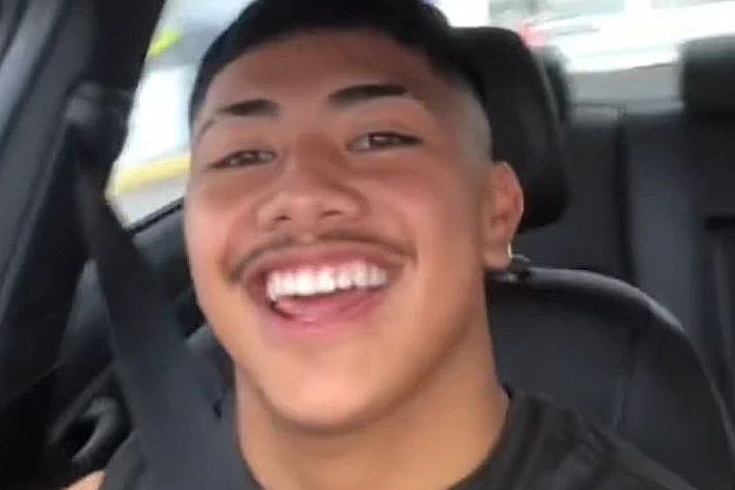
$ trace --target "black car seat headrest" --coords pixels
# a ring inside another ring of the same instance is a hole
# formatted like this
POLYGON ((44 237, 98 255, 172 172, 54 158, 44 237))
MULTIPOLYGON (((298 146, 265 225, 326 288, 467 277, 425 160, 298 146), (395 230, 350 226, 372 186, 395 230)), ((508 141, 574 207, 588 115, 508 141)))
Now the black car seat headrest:
POLYGON ((543 226, 557 220, 565 209, 568 197, 560 134, 560 126, 545 76, 535 56, 524 44, 516 33, 501 28, 480 27, 459 29, 457 33, 463 48, 478 72, 483 91, 485 109, 489 118, 493 133, 494 159, 508 162, 517 173, 525 194, 525 213, 521 225, 521 230, 543 226))
POLYGON ((689 113, 704 114, 735 114, 735 35, 689 41, 683 45, 681 55, 681 89, 686 109, 689 113))
POLYGON ((534 51, 547 78, 560 121, 564 125, 568 123, 571 111, 571 96, 570 85, 564 59, 562 55, 557 48, 549 47, 544 47, 534 51))

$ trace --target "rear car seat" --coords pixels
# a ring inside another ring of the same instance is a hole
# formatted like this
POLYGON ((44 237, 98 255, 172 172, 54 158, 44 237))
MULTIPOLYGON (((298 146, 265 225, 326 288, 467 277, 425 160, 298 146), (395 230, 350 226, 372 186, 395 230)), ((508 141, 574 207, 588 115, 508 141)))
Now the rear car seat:
MULTIPOLYGON (((735 488, 735 455, 732 428, 725 413, 724 404, 697 353, 674 317, 642 292, 622 282, 593 273, 554 269, 522 268, 516 272, 494 277, 488 285, 492 332, 499 371, 510 386, 542 392, 626 438, 650 456, 689 480, 695 487, 704 489, 735 488)), ((564 217, 556 222, 582 232, 550 245, 577 255, 583 267, 623 278, 632 278, 632 263, 626 251, 625 206, 621 113, 615 108, 588 106, 572 111, 563 131, 570 196, 564 217)), ((541 123, 503 132, 525 140, 527 148, 537 141, 532 132, 541 123)), ((539 227, 555 220, 539 218, 528 220, 539 227)), ((519 239, 519 243, 538 231, 527 229, 519 239)), ((546 158, 546 164, 562 164, 563 158, 546 158)), ((520 70, 513 71, 519 79, 516 85, 526 84, 520 70)), ((547 195, 561 195, 564 187, 555 192, 546 189, 547 195)), ((551 244, 538 240, 539 251, 551 244)), ((547 186, 562 184, 563 180, 547 181, 547 186)), ((528 214, 537 212, 529 200, 528 214)), ((523 58, 519 53, 513 57, 520 63, 523 58)), ((501 149, 508 143, 499 139, 501 149)), ((491 114, 499 108, 488 107, 491 114)))
POLYGON ((515 251, 530 258, 535 264, 547 266, 593 271, 628 281, 633 280, 626 232, 624 178, 621 137, 621 110, 614 107, 597 104, 571 104, 570 82, 558 53, 548 49, 536 53, 550 85, 562 124, 562 141, 569 192, 568 204, 562 217, 519 236, 515 244, 515 251))
MULTIPOLYGON (((691 343, 682 333, 676 320, 646 295, 617 280, 587 272, 527 267, 522 263, 511 272, 490 276, 487 288, 491 314, 491 328, 499 371, 504 381, 516 389, 541 392, 632 442, 648 455, 703 490, 735 489, 735 455, 732 430, 724 412, 723 404, 691 343)), ((483 59, 489 71, 503 74, 490 81, 496 91, 486 105, 493 124, 497 156, 509 159, 521 176, 527 196, 526 230, 555 221, 566 200, 560 144, 551 136, 559 133, 545 82, 535 60, 515 35, 494 29, 476 29, 466 34, 476 48, 473 54, 483 59)), ((206 327, 191 337, 195 349, 218 365, 225 376, 231 376, 231 363, 206 327)))
POLYGON ((624 119, 625 157, 628 167, 631 251, 636 284, 668 307, 688 327, 687 332, 705 355, 723 391, 731 411, 735 405, 733 350, 735 346, 735 235, 735 152, 735 36, 694 41, 684 46, 681 59, 682 102, 650 104, 631 109, 624 119))
MULTIPOLYGON (((578 105, 571 110, 565 136, 571 198, 565 214, 558 222, 520 236, 516 249, 541 264, 602 272, 635 284, 654 297, 681 318, 687 334, 705 356, 707 367, 714 373, 717 387, 722 391, 731 414, 735 413, 735 239, 735 174, 731 169, 735 156, 735 37, 726 37, 685 43, 681 58, 681 100, 655 101, 631 107, 626 114, 612 107, 578 105)), ((545 52, 540 57, 553 86, 567 84, 560 63, 545 52)), ((558 105, 568 105, 568 91, 554 90, 558 105)))
POLYGON ((682 99, 638 104, 627 114, 612 106, 577 104, 571 109, 567 83, 562 63, 546 50, 540 56, 562 114, 569 114, 564 136, 571 198, 564 216, 555 222, 520 236, 515 248, 538 264, 600 272, 634 284, 650 294, 681 318, 689 336, 704 355, 709 368, 716 374, 717 384, 727 395, 728 406, 735 407, 733 384, 735 312, 732 299, 735 289, 732 259, 735 254, 732 222, 735 199, 729 192, 735 185, 730 167, 733 156, 733 106, 735 84, 732 80, 735 49, 726 38, 693 42, 685 45, 682 57, 682 99))
POLYGON ((614 107, 594 106, 583 106, 570 109, 570 119, 564 129, 564 144, 570 196, 568 205, 561 219, 519 236, 515 244, 515 251, 529 257, 535 263, 547 266, 593 271, 624 280, 633 281, 627 239, 623 185, 624 172, 620 160, 620 111, 614 107))

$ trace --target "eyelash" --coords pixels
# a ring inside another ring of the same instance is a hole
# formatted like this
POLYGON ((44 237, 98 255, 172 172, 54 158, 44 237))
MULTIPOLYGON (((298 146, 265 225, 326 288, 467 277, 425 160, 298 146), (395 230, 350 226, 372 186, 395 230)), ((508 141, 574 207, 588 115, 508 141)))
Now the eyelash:
MULTIPOLYGON (((414 136, 399 133, 391 131, 384 131, 369 133, 361 136, 352 142, 348 147, 349 150, 359 153, 373 151, 378 151, 392 149, 398 147, 415 146, 421 143, 420 139, 414 136), (367 142, 369 148, 359 148, 360 143, 367 142)), ((266 164, 271 162, 277 158, 276 152, 263 150, 241 150, 233 153, 211 164, 210 168, 218 170, 222 169, 239 168, 266 164), (251 157, 248 161, 245 157, 251 157)))
POLYGON ((265 164, 273 161, 276 157, 275 152, 262 150, 245 150, 241 151, 235 152, 211 164, 210 167, 214 169, 219 169, 238 168, 265 164), (245 157, 252 157, 255 156, 257 161, 250 160, 244 162, 245 157), (262 158, 265 154, 266 158, 262 158))
POLYGON ((391 131, 382 131, 380 132, 374 132, 363 135, 358 138, 348 146, 351 151, 359 152, 376 151, 386 150, 398 147, 415 146, 421 143, 420 139, 414 136, 391 131), (375 144, 375 147, 363 148, 358 148, 359 144, 366 141, 370 147, 370 143, 375 144))

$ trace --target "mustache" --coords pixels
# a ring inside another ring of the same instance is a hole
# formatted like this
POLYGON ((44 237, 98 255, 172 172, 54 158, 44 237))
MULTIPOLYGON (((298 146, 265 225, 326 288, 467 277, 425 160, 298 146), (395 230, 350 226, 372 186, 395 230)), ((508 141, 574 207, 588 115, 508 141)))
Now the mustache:
POLYGON ((334 229, 311 236, 308 245, 304 243, 303 235, 289 234, 274 238, 254 248, 236 263, 230 272, 229 279, 233 282, 239 281, 243 273, 266 254, 282 252, 314 245, 346 242, 377 247, 396 255, 408 255, 410 251, 403 244, 398 241, 359 231, 334 229))

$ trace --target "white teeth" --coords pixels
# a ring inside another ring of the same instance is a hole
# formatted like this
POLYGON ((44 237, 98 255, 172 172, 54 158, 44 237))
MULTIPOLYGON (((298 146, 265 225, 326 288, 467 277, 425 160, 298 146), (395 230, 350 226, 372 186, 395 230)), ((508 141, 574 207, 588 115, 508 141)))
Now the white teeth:
POLYGON ((329 293, 333 292, 337 288, 337 284, 335 276, 335 270, 326 268, 320 271, 317 276, 317 290, 323 293, 329 293))
POLYGON ((364 263, 358 263, 353 266, 353 282, 356 287, 361 288, 365 288, 369 286, 368 278, 369 278, 368 266, 364 263))
POLYGON ((270 301, 275 302, 285 297, 294 296, 304 297, 334 293, 338 290, 347 290, 355 288, 376 288, 384 286, 388 281, 388 275, 387 271, 377 266, 363 262, 353 262, 338 267, 306 268, 293 271, 275 272, 270 273, 266 279, 266 292, 270 301))
POLYGON ((314 280, 314 275, 313 271, 307 270, 302 270, 296 273, 296 294, 300 296, 306 296, 313 295, 316 291, 316 285, 314 280))
POLYGON ((338 268, 336 275, 336 284, 338 289, 343 290, 349 289, 353 284, 352 270, 348 267, 338 268))
POLYGON ((281 289, 276 291, 276 295, 281 294, 280 291, 286 291, 291 292, 288 294, 294 294, 297 289, 297 276, 293 273, 285 273, 281 279, 281 289))
POLYGON ((374 266, 370 266, 368 269, 368 287, 379 287, 387 282, 387 272, 384 270, 374 266))
POLYGON ((278 295, 280 290, 283 290, 281 283, 282 283, 280 274, 271 274, 266 283, 266 294, 270 301, 274 301, 274 300, 278 295))

